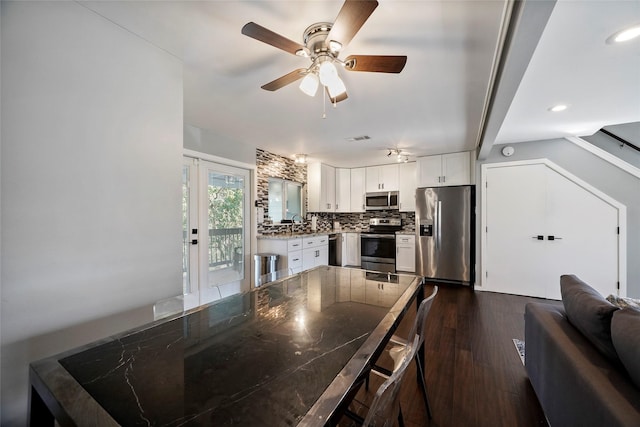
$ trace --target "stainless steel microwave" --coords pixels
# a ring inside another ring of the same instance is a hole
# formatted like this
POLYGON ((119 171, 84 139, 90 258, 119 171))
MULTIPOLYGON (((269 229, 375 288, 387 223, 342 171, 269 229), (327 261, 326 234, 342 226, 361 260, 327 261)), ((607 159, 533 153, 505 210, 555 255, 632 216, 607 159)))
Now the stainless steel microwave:
POLYGON ((388 191, 386 192, 372 192, 366 193, 365 198, 365 210, 369 211, 380 210, 388 210, 399 209, 398 191, 388 191))

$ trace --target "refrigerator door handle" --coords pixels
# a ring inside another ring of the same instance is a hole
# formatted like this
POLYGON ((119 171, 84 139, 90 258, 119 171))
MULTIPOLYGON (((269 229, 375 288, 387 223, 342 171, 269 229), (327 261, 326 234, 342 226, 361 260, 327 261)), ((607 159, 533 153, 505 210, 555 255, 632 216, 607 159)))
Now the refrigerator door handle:
POLYGON ((438 200, 437 205, 437 211, 435 217, 436 226, 436 230, 435 232, 436 236, 435 243, 437 248, 441 247, 440 246, 441 236, 441 220, 442 206, 442 202, 438 200))

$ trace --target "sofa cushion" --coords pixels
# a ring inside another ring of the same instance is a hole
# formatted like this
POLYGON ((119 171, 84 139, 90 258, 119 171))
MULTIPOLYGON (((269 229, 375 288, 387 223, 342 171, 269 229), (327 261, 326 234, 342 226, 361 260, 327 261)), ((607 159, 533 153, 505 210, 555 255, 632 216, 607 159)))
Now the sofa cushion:
POLYGON ((619 308, 610 303, 594 289, 574 275, 562 275, 560 280, 562 299, 569 322, 575 327, 602 353, 613 362, 620 363, 611 338, 611 321, 613 313, 619 308))
POLYGON ((640 310, 628 307, 615 312, 612 317, 611 328, 612 341, 619 358, 635 385, 640 389, 640 310))

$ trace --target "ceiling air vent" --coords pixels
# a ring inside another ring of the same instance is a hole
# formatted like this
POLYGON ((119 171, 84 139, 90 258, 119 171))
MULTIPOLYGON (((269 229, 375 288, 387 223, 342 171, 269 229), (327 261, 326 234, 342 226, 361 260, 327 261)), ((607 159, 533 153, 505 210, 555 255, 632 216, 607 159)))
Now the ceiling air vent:
POLYGON ((346 140, 351 142, 353 141, 357 141, 370 140, 371 138, 370 136, 366 135, 361 135, 363 136, 359 136, 346 138, 346 140))

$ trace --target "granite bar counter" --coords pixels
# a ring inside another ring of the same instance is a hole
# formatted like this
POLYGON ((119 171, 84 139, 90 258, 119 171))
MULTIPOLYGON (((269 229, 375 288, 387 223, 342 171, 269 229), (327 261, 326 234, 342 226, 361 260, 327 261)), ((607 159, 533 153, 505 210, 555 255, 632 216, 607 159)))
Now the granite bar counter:
POLYGON ((368 272, 364 270, 322 266, 272 283, 248 293, 229 297, 208 305, 30 364, 31 393, 30 424, 34 426, 54 425, 54 418, 59 425, 96 426, 323 426, 337 420, 342 407, 347 404, 351 390, 381 352, 414 298, 422 298, 422 286, 419 276, 368 272))

